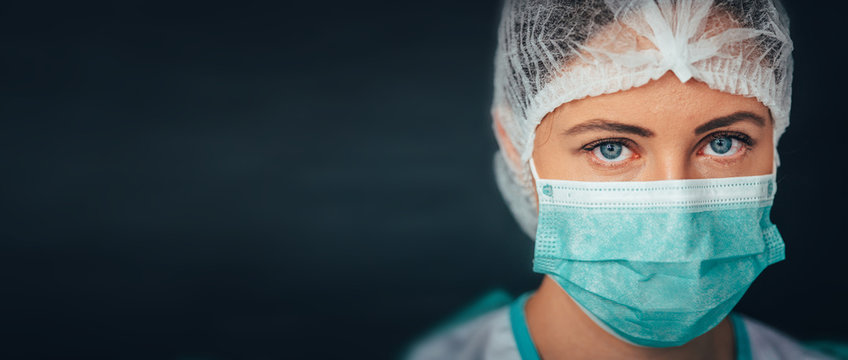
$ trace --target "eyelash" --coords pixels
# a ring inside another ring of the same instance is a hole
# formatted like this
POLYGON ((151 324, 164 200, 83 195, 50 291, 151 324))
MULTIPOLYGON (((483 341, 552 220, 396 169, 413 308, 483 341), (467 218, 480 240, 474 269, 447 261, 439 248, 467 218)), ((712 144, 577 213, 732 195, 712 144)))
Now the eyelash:
POLYGON ((580 149, 583 151, 590 152, 601 145, 608 143, 619 143, 624 146, 631 148, 634 143, 632 140, 625 138, 604 138, 606 139, 601 139, 593 141, 585 145, 580 149))
MULTIPOLYGON (((750 150, 755 145, 755 141, 748 135, 740 132, 730 131, 718 131, 708 135, 701 140, 698 147, 698 153, 702 153, 702 149, 715 139, 726 137, 735 139, 741 142, 746 151, 750 150)), ((606 138, 593 141, 581 147, 581 151, 588 153, 590 153, 603 144, 612 143, 618 143, 632 151, 635 146, 635 142, 627 138, 606 138)), ((607 163, 603 166, 616 167, 625 161, 619 161, 621 162, 607 163)), ((634 154, 639 154, 634 151, 634 154)))
POLYGON ((743 146, 749 147, 749 148, 753 146, 755 142, 751 137, 745 134, 740 132, 726 131, 718 131, 709 135, 704 139, 707 144, 713 140, 718 138, 725 137, 733 138, 742 142, 743 146))

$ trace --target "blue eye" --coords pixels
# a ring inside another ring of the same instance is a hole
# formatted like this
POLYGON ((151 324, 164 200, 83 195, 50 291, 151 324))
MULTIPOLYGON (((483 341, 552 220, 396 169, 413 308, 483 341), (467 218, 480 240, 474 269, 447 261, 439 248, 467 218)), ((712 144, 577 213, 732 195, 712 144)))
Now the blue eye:
POLYGON ((604 142, 594 147, 592 151, 596 158, 605 162, 616 162, 625 160, 631 157, 632 151, 620 142, 604 142))
POLYGON ((607 143, 600 145, 600 151, 603 157, 609 160, 613 160, 617 158, 621 154, 623 146, 618 143, 607 143))
POLYGON ((733 139, 729 137, 720 137, 715 139, 710 142, 710 146, 713 151, 718 154, 724 154, 731 150, 732 146, 733 139))
POLYGON ((738 152, 742 146, 742 142, 738 139, 732 136, 721 136, 713 139, 704 149, 704 154, 714 156, 729 156, 738 152))

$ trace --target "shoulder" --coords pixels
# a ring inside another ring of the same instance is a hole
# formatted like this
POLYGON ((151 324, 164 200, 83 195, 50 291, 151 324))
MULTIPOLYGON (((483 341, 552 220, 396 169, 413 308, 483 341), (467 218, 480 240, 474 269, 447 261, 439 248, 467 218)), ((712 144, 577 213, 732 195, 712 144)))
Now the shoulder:
POLYGON ((781 332, 761 322, 743 315, 738 315, 742 318, 748 337, 753 360, 810 359, 808 360, 829 359, 833 359, 831 357, 804 347, 800 342, 781 332))
POLYGON ((406 358, 412 360, 449 359, 471 359, 508 360, 521 359, 512 332, 509 316, 509 306, 503 306, 464 323, 458 324, 433 334, 425 338, 412 347, 406 358))

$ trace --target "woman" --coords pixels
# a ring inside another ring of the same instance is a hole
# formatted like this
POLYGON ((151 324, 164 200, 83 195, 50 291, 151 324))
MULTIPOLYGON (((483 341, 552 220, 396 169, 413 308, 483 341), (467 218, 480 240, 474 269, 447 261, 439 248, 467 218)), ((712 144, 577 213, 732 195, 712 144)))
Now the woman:
POLYGON ((506 2, 500 26, 492 114, 500 151, 495 158, 498 185, 520 225, 535 241, 534 271, 547 275, 538 289, 501 308, 444 331, 419 344, 410 354, 417 359, 470 358, 505 359, 775 359, 826 358, 767 326, 731 311, 757 275, 767 266, 784 258, 783 241, 768 217, 776 188, 777 142, 789 123, 792 65, 788 20, 781 6, 771 1, 624 1, 518 1, 506 2))

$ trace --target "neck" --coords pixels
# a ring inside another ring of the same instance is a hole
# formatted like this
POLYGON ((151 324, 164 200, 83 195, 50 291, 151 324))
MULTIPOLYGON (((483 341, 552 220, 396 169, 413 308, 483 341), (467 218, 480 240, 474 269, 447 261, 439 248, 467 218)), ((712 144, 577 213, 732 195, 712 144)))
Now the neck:
POLYGON ((641 347, 627 343, 606 332, 585 314, 564 290, 546 275, 538 290, 528 299, 525 309, 527 325, 539 355, 545 359, 578 359, 601 358, 652 359, 710 359, 733 360, 735 356, 733 329, 727 318, 709 331, 681 346, 664 348, 641 347))

